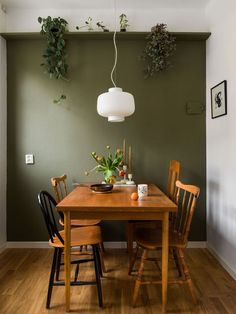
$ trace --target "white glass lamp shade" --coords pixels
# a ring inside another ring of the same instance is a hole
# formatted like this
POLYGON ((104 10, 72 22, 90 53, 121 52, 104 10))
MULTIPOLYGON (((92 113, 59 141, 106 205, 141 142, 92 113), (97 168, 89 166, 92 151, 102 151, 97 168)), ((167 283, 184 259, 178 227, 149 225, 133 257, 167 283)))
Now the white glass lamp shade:
POLYGON ((133 114, 135 110, 135 107, 134 98, 132 94, 125 92, 122 91, 122 88, 114 87, 107 90, 109 91, 98 96, 97 103, 97 110, 98 114, 104 117, 107 117, 109 122, 119 122, 124 121, 125 117, 129 116, 133 114))

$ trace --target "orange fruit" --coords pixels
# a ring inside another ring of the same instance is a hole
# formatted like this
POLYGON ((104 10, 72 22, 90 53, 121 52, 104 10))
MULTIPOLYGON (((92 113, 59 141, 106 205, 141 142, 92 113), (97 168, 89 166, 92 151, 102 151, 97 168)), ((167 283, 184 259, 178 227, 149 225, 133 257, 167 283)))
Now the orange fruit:
POLYGON ((131 199, 136 201, 137 199, 138 201, 138 193, 137 192, 133 192, 131 195, 131 199))

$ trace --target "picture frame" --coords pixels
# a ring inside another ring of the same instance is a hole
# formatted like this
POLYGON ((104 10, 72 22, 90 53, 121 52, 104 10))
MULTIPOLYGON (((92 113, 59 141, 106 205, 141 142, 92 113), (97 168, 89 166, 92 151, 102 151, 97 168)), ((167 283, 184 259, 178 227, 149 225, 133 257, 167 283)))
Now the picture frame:
POLYGON ((211 115, 212 119, 217 118, 219 117, 227 114, 227 81, 225 80, 223 81, 211 88, 211 115))

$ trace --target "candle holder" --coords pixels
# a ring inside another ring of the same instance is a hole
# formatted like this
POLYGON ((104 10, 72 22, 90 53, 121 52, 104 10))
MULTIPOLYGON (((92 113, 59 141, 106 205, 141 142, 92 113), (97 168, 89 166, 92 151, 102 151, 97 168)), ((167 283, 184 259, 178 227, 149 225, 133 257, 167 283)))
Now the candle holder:
POLYGON ((133 176, 131 173, 128 173, 128 181, 125 183, 128 185, 133 185, 136 183, 132 180, 133 176))
POLYGON ((126 177, 127 171, 127 167, 128 169, 127 165, 123 165, 124 176, 123 180, 126 184, 127 179, 126 177))

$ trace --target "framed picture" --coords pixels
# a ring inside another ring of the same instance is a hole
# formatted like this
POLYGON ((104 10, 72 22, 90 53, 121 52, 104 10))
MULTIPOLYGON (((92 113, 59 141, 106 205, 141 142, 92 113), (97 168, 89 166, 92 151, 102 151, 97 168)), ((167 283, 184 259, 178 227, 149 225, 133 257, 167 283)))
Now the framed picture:
POLYGON ((211 88, 211 111, 212 119, 215 118, 222 116, 227 114, 227 81, 225 80, 211 88))

